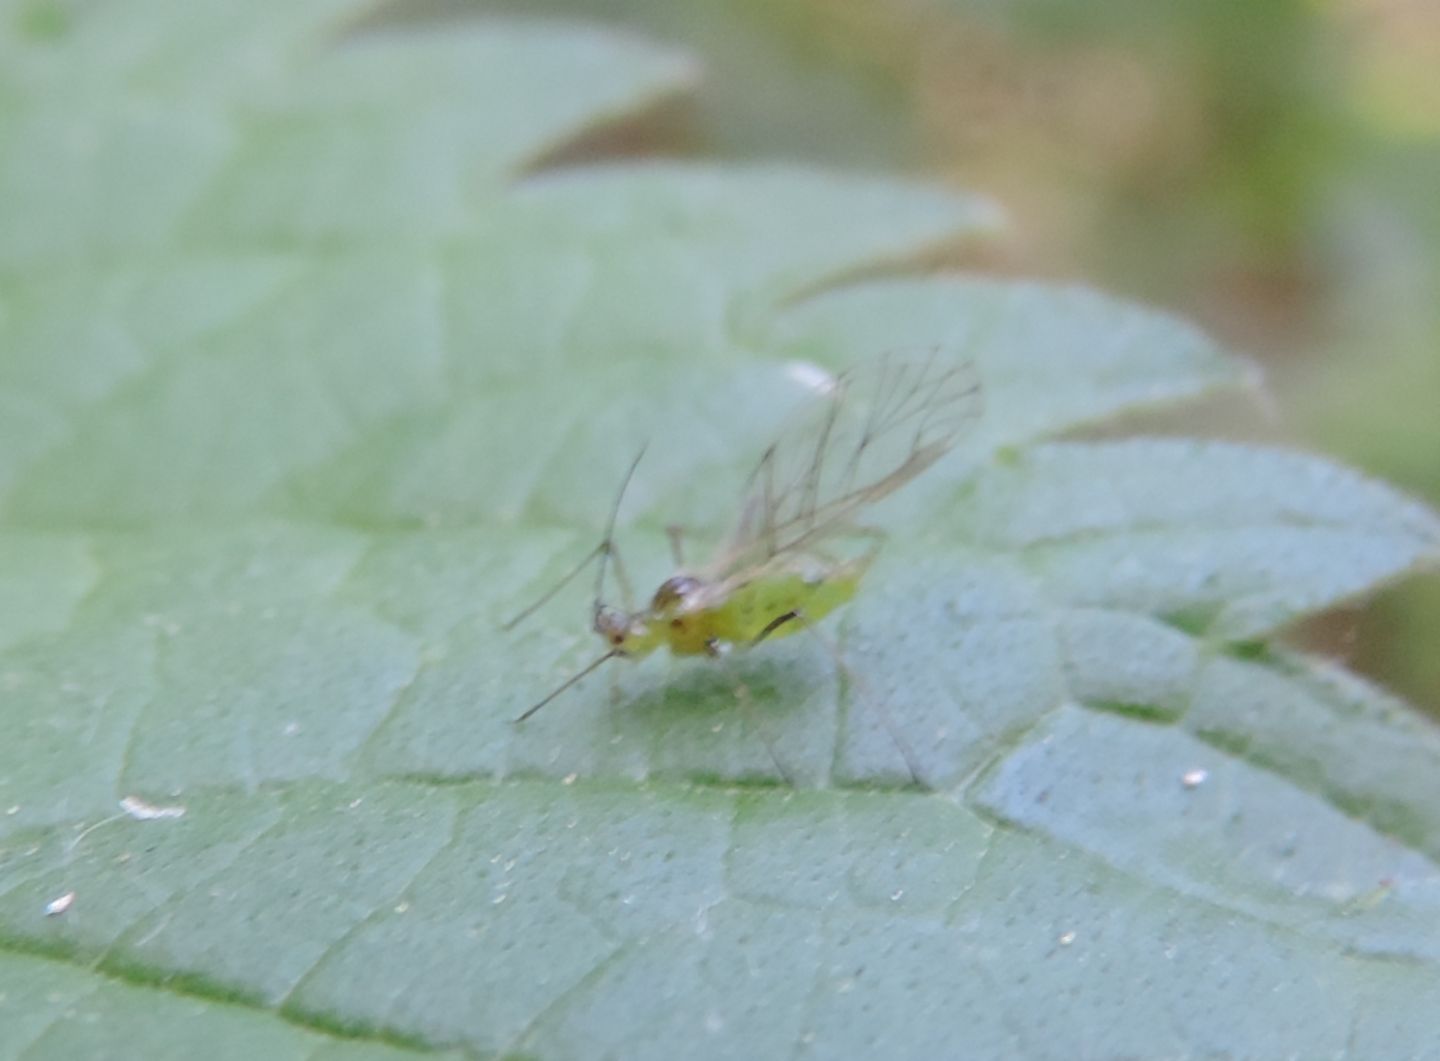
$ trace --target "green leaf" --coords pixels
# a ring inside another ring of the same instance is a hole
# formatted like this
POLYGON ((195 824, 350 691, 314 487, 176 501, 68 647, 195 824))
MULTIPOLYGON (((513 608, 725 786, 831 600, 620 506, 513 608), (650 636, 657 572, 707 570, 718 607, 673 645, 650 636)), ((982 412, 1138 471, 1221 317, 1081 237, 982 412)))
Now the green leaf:
POLYGON ((1437 967, 1440 734, 1344 671, 1260 643, 1288 623, 1432 563, 1440 549, 1437 518, 1393 491, 1319 458, 1217 443, 1046 441, 1110 416, 1251 383, 1251 372, 1184 322, 1073 287, 905 273, 907 262, 995 230, 994 206, 942 188, 804 170, 635 161, 538 170, 570 137, 635 114, 694 81, 689 57, 589 27, 491 20, 439 31, 343 30, 367 4, 252 5, 0 6, 0 556, 0 1058, 134 1056, 779 1056, 973 1056, 1411 1056, 1428 1050, 1437 967), (583 685, 520 728, 509 720, 593 656, 584 586, 568 591, 517 631, 500 627, 593 544, 621 473, 644 438, 654 441, 626 502, 623 545, 642 586, 667 575, 662 524, 680 518, 711 538, 727 523, 746 467, 805 390, 796 376, 917 342, 964 349, 985 382, 986 416, 966 445, 876 514, 893 534, 856 601, 833 627, 846 669, 812 638, 792 637, 720 665, 650 662, 583 685))
POLYGON ((277 1020, 251 1008, 201 1000, 174 992, 133 985, 65 963, 21 954, 0 954, 0 980, 5 986, 4 1026, 0 1028, 0 1050, 7 1056, 74 1058, 127 1056, 166 1057, 203 1056, 226 1061, 258 1057, 321 1061, 402 1061, 419 1057, 460 1057, 464 1054, 348 1039, 277 1020))

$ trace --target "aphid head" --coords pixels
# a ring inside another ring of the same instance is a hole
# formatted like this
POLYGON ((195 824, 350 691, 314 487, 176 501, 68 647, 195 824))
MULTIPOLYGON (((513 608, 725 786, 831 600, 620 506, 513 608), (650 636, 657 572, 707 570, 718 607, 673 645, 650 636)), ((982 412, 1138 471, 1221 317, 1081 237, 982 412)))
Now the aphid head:
POLYGON ((622 654, 625 641, 631 635, 632 621, 628 614, 618 609, 607 606, 596 606, 592 628, 615 649, 622 654))
POLYGON ((651 606, 654 611, 664 611, 680 603, 689 595, 701 587, 702 583, 699 579, 689 575, 676 575, 669 578, 658 587, 653 597, 651 606))
POLYGON ((592 629, 604 639, 612 654, 623 657, 645 656, 659 646, 660 641, 656 632, 642 614, 633 615, 613 607, 602 605, 595 609, 592 629))

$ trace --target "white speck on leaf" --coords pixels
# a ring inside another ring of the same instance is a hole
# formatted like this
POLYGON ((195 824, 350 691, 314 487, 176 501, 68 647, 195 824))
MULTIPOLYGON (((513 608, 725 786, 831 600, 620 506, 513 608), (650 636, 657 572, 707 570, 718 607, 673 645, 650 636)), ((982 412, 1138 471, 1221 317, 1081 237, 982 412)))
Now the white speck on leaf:
POLYGON ((1076 940, 1076 932, 1072 930, 1066 932, 1059 937, 1058 942, 1061 946, 1069 946, 1076 940))
POLYGON ((63 915, 72 906, 77 894, 72 890, 50 901, 45 907, 45 916, 52 917, 63 915))
POLYGON ((118 802, 122 810, 133 819, 142 821, 155 820, 171 820, 183 817, 186 812, 186 807, 177 805, 165 806, 151 804, 135 796, 126 796, 118 802))
POLYGON ((1188 771, 1182 775, 1181 781, 1183 786, 1188 789, 1195 789, 1206 781, 1208 777, 1208 771, 1202 768, 1197 768, 1188 771))
POLYGON ((829 394, 835 389, 836 377, 824 368, 808 361, 793 361, 786 364, 786 374, 795 382, 816 394, 829 394))

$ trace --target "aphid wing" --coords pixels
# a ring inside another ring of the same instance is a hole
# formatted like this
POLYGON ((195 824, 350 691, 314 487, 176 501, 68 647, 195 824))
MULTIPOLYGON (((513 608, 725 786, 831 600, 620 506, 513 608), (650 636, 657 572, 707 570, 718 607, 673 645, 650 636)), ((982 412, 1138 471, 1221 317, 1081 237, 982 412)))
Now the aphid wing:
POLYGON ((836 378, 830 389, 811 403, 763 454, 748 482, 737 524, 721 563, 727 567, 758 563, 783 552, 811 544, 852 519, 858 510, 896 490, 948 452, 981 412, 980 384, 972 365, 949 350, 939 348, 915 352, 891 353, 855 365, 836 378))

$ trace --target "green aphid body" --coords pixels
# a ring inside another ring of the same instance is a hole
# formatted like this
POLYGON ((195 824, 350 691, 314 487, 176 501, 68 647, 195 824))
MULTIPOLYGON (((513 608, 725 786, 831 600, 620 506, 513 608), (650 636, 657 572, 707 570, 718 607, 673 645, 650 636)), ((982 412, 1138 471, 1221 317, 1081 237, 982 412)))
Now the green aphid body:
POLYGON ((597 619, 597 627, 618 655, 635 659, 667 646, 673 655, 722 655, 735 648, 793 634, 824 617, 853 598, 870 561, 870 556, 836 563, 812 555, 779 555, 757 570, 711 583, 686 574, 670 578, 657 591, 649 607, 630 616, 614 610, 597 619))

